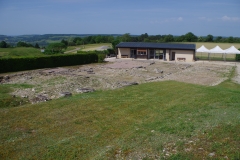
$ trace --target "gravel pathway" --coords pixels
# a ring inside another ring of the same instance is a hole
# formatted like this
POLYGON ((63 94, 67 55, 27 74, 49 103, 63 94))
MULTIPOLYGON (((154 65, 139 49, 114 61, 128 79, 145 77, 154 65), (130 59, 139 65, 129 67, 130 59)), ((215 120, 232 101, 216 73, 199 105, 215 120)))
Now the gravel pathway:
POLYGON ((233 79, 233 81, 240 84, 240 64, 235 65, 237 66, 236 71, 236 75, 233 79))

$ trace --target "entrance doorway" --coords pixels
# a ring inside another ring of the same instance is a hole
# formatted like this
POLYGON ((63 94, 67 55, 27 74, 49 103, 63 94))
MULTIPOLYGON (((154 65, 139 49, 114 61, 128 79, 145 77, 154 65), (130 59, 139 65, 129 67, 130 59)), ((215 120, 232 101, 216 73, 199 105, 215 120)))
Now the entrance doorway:
POLYGON ((136 58, 137 52, 137 50, 135 49, 131 49, 130 59, 131 58, 136 58))
POLYGON ((175 52, 172 52, 172 60, 175 60, 175 52))
POLYGON ((150 57, 148 58, 153 59, 154 59, 155 55, 154 50, 150 50, 150 57))

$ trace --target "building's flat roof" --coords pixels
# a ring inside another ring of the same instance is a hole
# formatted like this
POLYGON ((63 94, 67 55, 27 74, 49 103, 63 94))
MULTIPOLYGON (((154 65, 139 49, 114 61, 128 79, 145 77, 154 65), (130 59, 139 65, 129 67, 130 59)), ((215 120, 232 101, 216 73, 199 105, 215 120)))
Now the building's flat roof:
POLYGON ((194 50, 196 49, 196 45, 194 44, 188 44, 172 43, 158 43, 142 42, 122 42, 117 45, 116 44, 116 48, 145 48, 162 49, 181 49, 190 50, 194 50))

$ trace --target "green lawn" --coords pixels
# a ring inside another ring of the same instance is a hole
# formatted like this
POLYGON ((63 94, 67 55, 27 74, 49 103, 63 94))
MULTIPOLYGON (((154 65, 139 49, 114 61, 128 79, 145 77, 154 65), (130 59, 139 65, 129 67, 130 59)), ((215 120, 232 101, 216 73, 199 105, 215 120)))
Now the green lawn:
POLYGON ((120 89, 75 95, 69 98, 63 98, 33 105, 28 104, 17 107, 8 107, 0 108, 0 159, 122 159, 137 159, 141 158, 150 159, 158 159, 165 156, 171 159, 210 159, 209 154, 212 153, 216 154, 211 158, 222 159, 226 156, 230 159, 240 159, 240 85, 233 83, 229 80, 225 82, 215 87, 210 87, 177 82, 173 81, 156 82, 121 88, 120 89))
POLYGON ((100 47, 103 46, 107 46, 112 47, 111 43, 99 43, 97 44, 92 44, 80 45, 74 46, 70 46, 65 50, 68 51, 73 50, 78 48, 83 51, 87 51, 96 50, 100 47))
POLYGON ((27 57, 34 56, 32 57, 39 56, 46 56, 42 53, 41 53, 40 49, 38 49, 30 47, 17 47, 15 48, 0 48, 0 58, 6 58, 23 57, 27 57))

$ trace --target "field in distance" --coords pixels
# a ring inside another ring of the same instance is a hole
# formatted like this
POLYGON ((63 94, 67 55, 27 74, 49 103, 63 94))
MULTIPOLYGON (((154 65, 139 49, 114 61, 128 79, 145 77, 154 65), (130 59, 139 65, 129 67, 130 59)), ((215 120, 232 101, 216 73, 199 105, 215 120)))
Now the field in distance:
POLYGON ((112 44, 110 43, 99 43, 97 44, 88 44, 84 45, 70 46, 67 48, 65 52, 68 53, 75 53, 78 51, 76 50, 87 51, 97 50, 101 49, 102 46, 106 46, 110 48, 112 48, 112 44))
POLYGON ((27 57, 44 56, 43 52, 42 54, 40 50, 41 49, 38 49, 30 47, 17 47, 15 48, 0 48, 0 58, 10 58, 23 57, 27 57))

